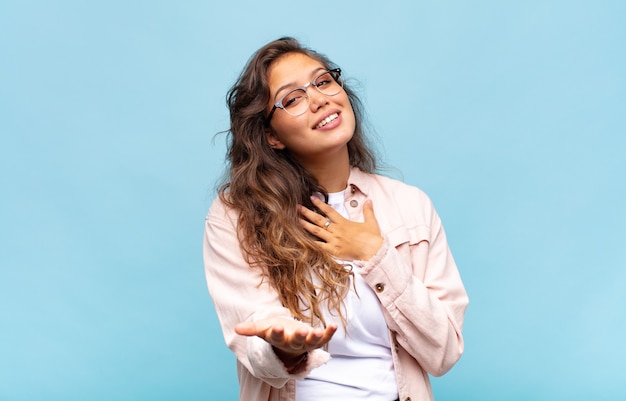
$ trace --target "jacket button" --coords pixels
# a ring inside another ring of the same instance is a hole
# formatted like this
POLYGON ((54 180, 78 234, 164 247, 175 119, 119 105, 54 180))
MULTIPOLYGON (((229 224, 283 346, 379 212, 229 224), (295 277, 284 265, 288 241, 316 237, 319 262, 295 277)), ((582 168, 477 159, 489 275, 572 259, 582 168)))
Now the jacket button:
POLYGON ((357 207, 358 205, 358 201, 356 200, 351 200, 350 202, 350 206, 353 207, 357 207))
POLYGON ((351 192, 353 195, 356 191, 355 187, 352 183, 350 186, 351 186, 351 192))
POLYGON ((380 293, 381 292, 383 292, 385 287, 383 283, 377 283, 375 286, 376 291, 380 293))
POLYGON ((405 401, 411 401, 411 399, 412 398, 409 397, 405 398, 405 401))

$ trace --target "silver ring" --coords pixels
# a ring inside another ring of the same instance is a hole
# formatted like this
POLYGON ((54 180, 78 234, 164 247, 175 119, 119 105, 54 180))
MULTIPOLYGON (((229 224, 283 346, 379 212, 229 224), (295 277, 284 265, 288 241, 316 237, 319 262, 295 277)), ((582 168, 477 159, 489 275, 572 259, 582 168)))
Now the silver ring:
POLYGON ((324 224, 324 229, 328 229, 328 227, 333 223, 329 220, 327 220, 324 224))

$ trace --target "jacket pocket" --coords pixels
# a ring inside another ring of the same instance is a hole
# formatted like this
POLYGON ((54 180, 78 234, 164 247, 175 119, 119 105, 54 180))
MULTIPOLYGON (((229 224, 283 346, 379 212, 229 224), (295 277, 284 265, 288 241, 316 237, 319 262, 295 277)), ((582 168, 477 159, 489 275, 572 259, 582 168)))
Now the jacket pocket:
POLYGON ((430 228, 426 226, 421 226, 407 227, 401 226, 389 232, 387 235, 391 246, 394 246, 404 265, 411 270, 413 275, 417 277, 421 280, 424 280, 428 253, 428 247, 418 247, 417 245, 423 241, 430 242, 430 228))
POLYGON ((419 226, 409 227, 401 226, 392 230, 387 233, 388 238, 391 245, 397 248, 404 244, 409 245, 415 245, 423 241, 429 241, 430 235, 430 229, 426 226, 419 226))

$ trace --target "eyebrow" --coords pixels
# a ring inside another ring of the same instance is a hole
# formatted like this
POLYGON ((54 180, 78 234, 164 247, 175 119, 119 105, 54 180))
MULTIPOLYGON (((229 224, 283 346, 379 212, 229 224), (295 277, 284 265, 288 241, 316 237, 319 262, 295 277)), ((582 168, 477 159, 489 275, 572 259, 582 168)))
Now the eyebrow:
MULTIPOLYGON (((278 96, 283 90, 295 87, 296 84, 293 82, 291 82, 286 84, 279 87, 274 96, 273 100, 276 101, 278 96)), ((311 72, 311 77, 315 78, 317 73, 321 71, 324 71, 328 68, 324 67, 318 67, 311 72)))

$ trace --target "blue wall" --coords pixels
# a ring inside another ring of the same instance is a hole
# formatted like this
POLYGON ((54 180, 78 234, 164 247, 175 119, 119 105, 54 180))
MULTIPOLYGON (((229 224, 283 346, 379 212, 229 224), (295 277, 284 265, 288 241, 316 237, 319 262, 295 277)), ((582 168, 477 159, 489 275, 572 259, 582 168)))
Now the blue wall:
POLYGON ((213 134, 229 127, 224 95, 253 51, 268 41, 288 33, 332 57, 349 76, 358 81, 379 146, 392 174, 427 191, 439 209, 471 299, 465 325, 466 355, 447 376, 433 380, 437 400, 613 400, 625 398, 626 258, 623 251, 626 240, 626 3, 619 1, 387 1, 346 1, 333 3, 158 1, 8 1, 0 3, 0 400, 234 400, 238 394, 233 357, 225 347, 204 281, 201 251, 203 221, 224 161, 224 138, 213 134))

